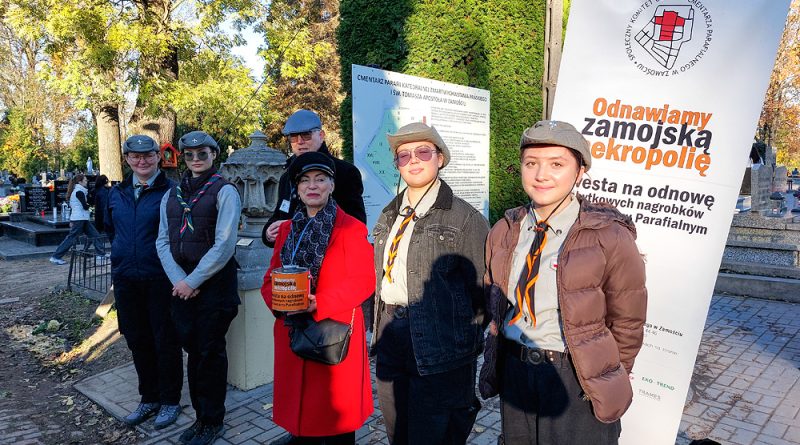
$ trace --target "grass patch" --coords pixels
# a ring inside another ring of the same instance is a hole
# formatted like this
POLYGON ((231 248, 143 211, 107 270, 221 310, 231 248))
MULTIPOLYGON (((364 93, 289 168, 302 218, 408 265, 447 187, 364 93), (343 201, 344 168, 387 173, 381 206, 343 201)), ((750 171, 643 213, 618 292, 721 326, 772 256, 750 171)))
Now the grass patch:
MULTIPOLYGON (((57 291, 44 296, 40 301, 40 312, 39 317, 43 318, 45 329, 48 320, 57 320, 61 325, 56 334, 71 344, 81 343, 90 333, 89 331, 101 326, 102 322, 93 316, 97 302, 86 298, 77 293, 69 291, 57 291)), ((40 324, 37 329, 41 328, 40 324)))

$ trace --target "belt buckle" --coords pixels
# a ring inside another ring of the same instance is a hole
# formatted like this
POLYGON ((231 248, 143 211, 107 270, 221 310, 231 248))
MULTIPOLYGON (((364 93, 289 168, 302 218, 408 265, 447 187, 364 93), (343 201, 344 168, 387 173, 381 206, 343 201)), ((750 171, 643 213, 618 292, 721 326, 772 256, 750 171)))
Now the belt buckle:
POLYGON ((394 318, 401 319, 406 317, 407 313, 407 307, 403 306, 396 306, 394 312, 394 318))
POLYGON ((526 361, 534 365, 538 365, 544 362, 546 358, 545 354, 542 350, 538 349, 528 349, 526 356, 526 361))

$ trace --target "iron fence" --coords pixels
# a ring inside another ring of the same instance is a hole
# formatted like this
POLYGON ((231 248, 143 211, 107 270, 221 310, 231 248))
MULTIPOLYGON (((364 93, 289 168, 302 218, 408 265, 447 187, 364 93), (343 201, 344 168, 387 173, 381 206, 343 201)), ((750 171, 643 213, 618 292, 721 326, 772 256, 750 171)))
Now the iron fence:
MULTIPOLYGON (((73 291, 75 287, 98 292, 105 294, 111 286, 111 265, 110 258, 103 255, 98 255, 94 249, 90 248, 94 243, 94 238, 90 238, 82 235, 71 250, 71 256, 68 280, 68 289, 73 291)), ((105 245, 107 239, 105 235, 101 235, 100 239, 105 245)))

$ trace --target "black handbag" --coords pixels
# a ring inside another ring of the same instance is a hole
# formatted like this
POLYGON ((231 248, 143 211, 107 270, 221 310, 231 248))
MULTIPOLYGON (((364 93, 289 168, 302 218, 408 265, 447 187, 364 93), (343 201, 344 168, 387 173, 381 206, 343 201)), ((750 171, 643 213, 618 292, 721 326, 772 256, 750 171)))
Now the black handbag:
POLYGON ((293 352, 301 358, 331 365, 337 365, 346 357, 352 332, 355 308, 349 325, 335 320, 324 319, 319 322, 315 321, 309 314, 299 314, 286 317, 289 327, 290 347, 293 352))

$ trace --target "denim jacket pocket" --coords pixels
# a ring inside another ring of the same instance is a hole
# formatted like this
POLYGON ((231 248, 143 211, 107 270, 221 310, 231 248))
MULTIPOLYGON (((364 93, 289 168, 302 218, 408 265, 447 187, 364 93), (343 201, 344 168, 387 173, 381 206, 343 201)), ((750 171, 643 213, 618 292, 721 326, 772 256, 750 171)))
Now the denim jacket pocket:
POLYGON ((457 228, 440 224, 430 224, 425 229, 425 234, 432 253, 431 260, 435 268, 444 272, 449 271, 454 265, 456 256, 455 253, 460 240, 461 230, 457 228))

